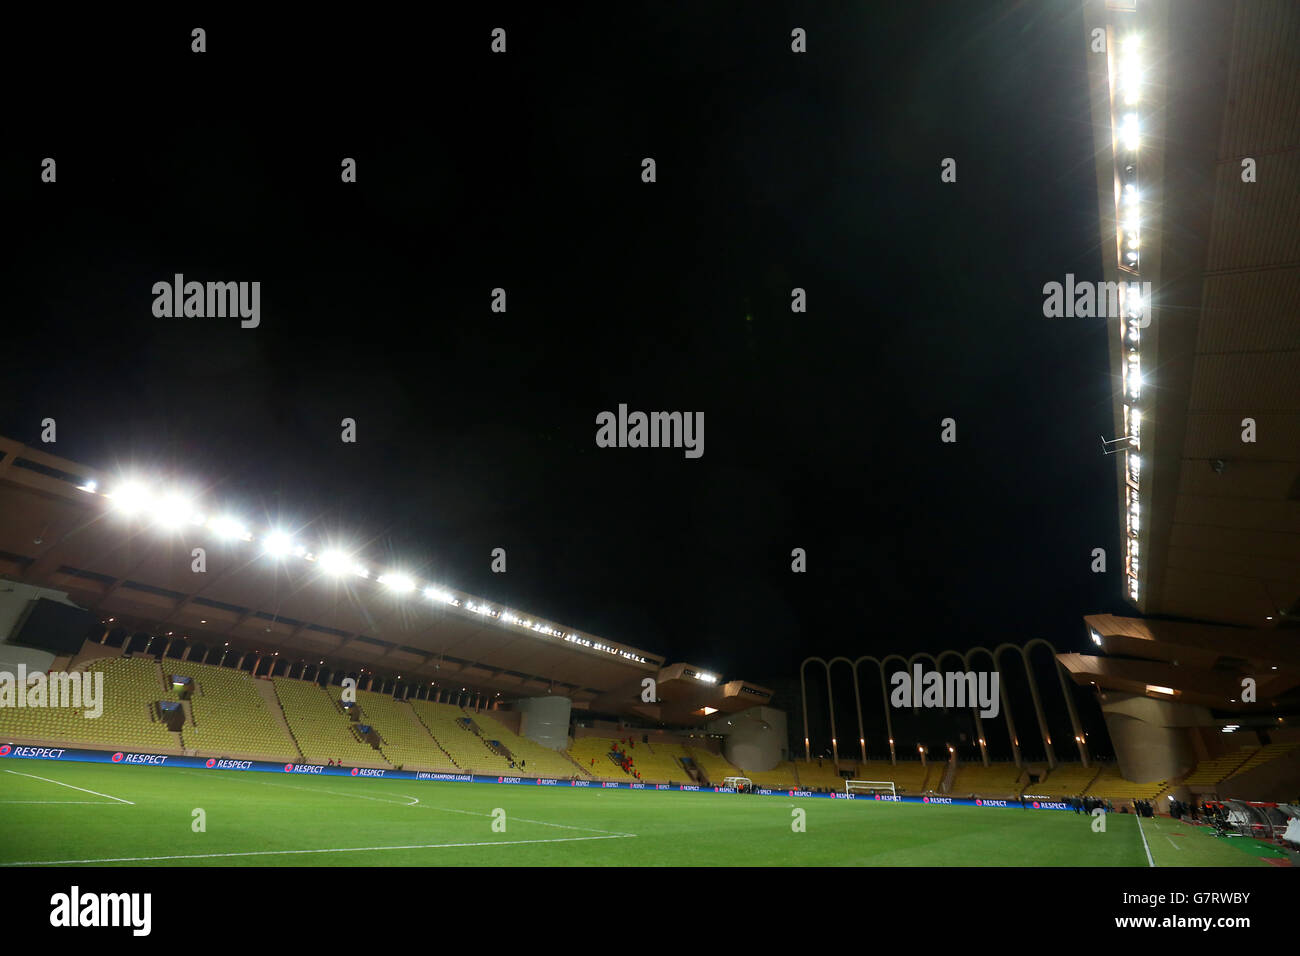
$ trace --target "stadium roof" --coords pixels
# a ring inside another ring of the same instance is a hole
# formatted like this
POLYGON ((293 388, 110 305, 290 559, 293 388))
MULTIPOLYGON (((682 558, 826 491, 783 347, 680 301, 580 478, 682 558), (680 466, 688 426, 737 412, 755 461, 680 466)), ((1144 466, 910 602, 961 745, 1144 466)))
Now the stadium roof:
POLYGON ((1265 629, 1247 629, 1185 622, 1151 621, 1102 614, 1084 618, 1096 643, 1106 653, 1104 657, 1071 653, 1057 656, 1078 685, 1095 684, 1108 689, 1207 706, 1219 711, 1238 712, 1293 710, 1300 702, 1300 647, 1287 637, 1265 629), (1256 681, 1255 702, 1243 701, 1243 678, 1252 678, 1256 681))
POLYGON ((731 710, 768 702, 768 692, 719 687, 719 676, 682 664, 664 671, 660 656, 432 583, 401 578, 354 552, 333 574, 325 547, 312 541, 275 541, 271 529, 246 528, 217 510, 205 514, 204 502, 172 498, 160 480, 152 497, 133 508, 121 479, 0 437, 0 574, 67 593, 72 599, 122 624, 211 644, 229 642, 240 649, 364 668, 410 681, 453 682, 484 691, 523 696, 556 692, 571 697, 576 704, 677 722, 697 722, 702 707, 731 710), (641 702, 642 679, 654 676, 664 688, 661 707, 641 702), (206 570, 195 572, 193 548, 203 548, 206 570))
POLYGON ((1300 227, 1300 7, 1290 1, 1088 3, 1087 24, 1108 24, 1108 55, 1092 57, 1091 83, 1105 280, 1152 282, 1150 324, 1132 330, 1119 318, 1109 322, 1122 537, 1125 542, 1126 595, 1141 612, 1262 628, 1300 621, 1300 227), (1126 175, 1136 175, 1136 222, 1126 200, 1126 175), (1130 104, 1124 86, 1136 78, 1141 90, 1130 104), (1136 60, 1126 64, 1125 41, 1133 35, 1136 60), (1140 242, 1140 258, 1123 265, 1140 242))

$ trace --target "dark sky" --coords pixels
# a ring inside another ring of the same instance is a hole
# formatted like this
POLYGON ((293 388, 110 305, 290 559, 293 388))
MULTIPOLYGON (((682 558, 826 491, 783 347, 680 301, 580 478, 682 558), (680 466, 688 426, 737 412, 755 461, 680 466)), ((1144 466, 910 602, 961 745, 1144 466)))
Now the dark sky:
POLYGON ((1101 279, 1084 23, 1076 3, 624 4, 559 12, 442 12, 430 21, 327 19, 289 24, 212 19, 70 21, 12 36, 2 183, 7 233, 2 433, 37 444, 43 417, 58 420, 56 454, 95 465, 174 468, 253 517, 350 539, 377 565, 391 558, 448 585, 733 677, 793 677, 806 654, 910 653, 1043 636, 1063 650, 1085 648, 1082 613, 1123 609, 1115 479, 1097 437, 1112 430, 1104 320, 1043 318, 1041 287, 1068 274, 1101 279), (234 318, 154 318, 151 286, 177 272, 195 280, 262 282, 262 326, 245 331, 234 318), (689 461, 679 449, 597 449, 595 416, 618 407, 705 413, 705 455, 689 461), (1089 573, 1091 548, 1108 549, 1110 574, 1089 573), (194 25, 208 28, 208 53, 188 51, 194 25), (507 28, 507 54, 488 52, 493 26, 507 28), (38 182, 43 157, 57 158, 57 184, 38 182), (341 158, 357 159, 358 183, 340 183, 341 158), (359 442, 340 442, 341 418, 357 419, 359 442), (940 419, 956 418, 958 442, 940 443, 940 419), (790 52, 791 28, 807 29, 808 53, 790 52), (489 572, 494 547, 507 549, 508 573, 489 572), (490 290, 507 289, 508 312, 490 312, 490 290), (790 312, 793 287, 807 289, 808 313, 790 312), (790 572, 793 547, 807 549, 808 573, 790 572), (943 158, 957 159, 957 183, 939 182, 943 158), (658 182, 640 182, 645 156, 656 158, 658 182))

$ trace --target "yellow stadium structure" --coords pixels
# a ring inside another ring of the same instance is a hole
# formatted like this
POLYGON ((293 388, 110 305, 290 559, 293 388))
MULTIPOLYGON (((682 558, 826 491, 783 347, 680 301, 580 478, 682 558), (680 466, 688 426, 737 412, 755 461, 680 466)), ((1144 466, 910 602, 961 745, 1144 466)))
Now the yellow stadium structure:
POLYGON ((310 682, 284 678, 272 678, 273 684, 287 722, 299 749, 307 762, 324 764, 332 760, 339 761, 348 766, 383 768, 391 766, 379 751, 361 739, 348 716, 340 709, 341 688, 327 689, 310 682))
POLYGON ((17 740, 61 741, 99 747, 130 748, 145 751, 180 751, 183 746, 177 734, 167 730, 157 712, 157 702, 175 697, 165 685, 157 661, 146 657, 111 657, 97 660, 83 668, 77 668, 84 680, 103 681, 103 696, 98 717, 85 717, 86 708, 0 707, 0 737, 17 740))

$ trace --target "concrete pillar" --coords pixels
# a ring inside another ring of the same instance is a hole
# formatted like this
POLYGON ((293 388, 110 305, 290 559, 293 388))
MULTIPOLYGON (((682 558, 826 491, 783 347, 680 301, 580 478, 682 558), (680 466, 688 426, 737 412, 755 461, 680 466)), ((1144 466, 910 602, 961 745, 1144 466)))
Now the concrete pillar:
POLYGON ((977 738, 981 754, 982 762, 983 766, 988 767, 990 766, 985 734, 982 719, 977 706, 974 710, 974 717, 977 734, 977 738))
POLYGON ((838 773, 838 745, 833 704, 833 695, 830 670, 829 666, 826 666, 826 673, 828 696, 828 708, 829 712, 832 737, 832 756, 838 773))

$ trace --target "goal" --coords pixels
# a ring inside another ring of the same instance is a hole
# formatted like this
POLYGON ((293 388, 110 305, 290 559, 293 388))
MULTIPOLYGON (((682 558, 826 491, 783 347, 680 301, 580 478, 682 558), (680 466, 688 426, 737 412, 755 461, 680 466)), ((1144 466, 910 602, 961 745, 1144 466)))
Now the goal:
POLYGON ((752 782, 749 778, 741 776, 729 776, 724 778, 723 783, 723 787, 728 788, 734 788, 738 789, 743 786, 752 786, 752 782))
POLYGON ((896 796, 895 782, 891 781, 845 780, 845 793, 887 791, 892 795, 896 796))

